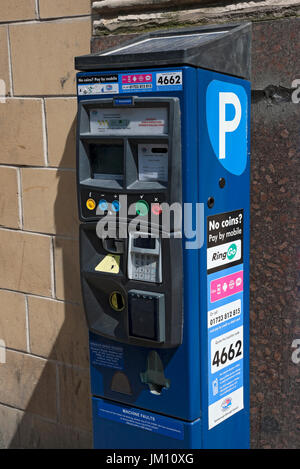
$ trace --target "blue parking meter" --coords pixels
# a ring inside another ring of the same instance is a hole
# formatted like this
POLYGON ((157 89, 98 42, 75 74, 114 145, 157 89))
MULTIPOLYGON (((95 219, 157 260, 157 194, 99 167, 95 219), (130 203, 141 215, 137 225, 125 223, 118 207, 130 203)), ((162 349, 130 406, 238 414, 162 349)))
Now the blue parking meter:
POLYGON ((78 204, 80 221, 80 251, 82 295, 89 328, 90 361, 94 448, 177 448, 186 449, 209 448, 249 448, 249 142, 251 26, 247 23, 217 26, 152 32, 113 49, 76 58, 78 102, 77 159, 78 204))

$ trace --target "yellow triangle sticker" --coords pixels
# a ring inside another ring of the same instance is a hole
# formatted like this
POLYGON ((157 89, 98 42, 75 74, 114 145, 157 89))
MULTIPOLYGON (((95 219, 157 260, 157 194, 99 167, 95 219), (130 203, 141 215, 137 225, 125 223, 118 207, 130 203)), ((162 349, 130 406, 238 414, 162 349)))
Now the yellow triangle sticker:
POLYGON ((120 257, 119 255, 107 254, 102 260, 95 268, 95 271, 108 273, 117 274, 119 273, 120 265, 120 257))

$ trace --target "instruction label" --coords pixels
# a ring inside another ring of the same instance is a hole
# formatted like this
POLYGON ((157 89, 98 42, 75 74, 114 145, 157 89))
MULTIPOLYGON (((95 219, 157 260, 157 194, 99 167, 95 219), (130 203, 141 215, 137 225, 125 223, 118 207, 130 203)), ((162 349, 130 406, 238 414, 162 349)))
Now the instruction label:
POLYGON ((183 440, 184 436, 184 427, 182 423, 174 419, 135 408, 121 406, 103 402, 98 402, 98 414, 100 417, 115 421, 116 422, 139 428, 150 432, 157 433, 176 439, 183 440))
POLYGON ((207 217, 207 270, 209 273, 221 270, 226 266, 227 267, 239 264, 243 262, 243 209, 215 215, 207 217))
POLYGON ((99 109, 92 109, 90 116, 90 130, 92 134, 114 135, 157 135, 166 134, 168 131, 168 123, 167 108, 111 108, 107 109, 101 108, 99 109))
POLYGON ((243 220, 244 214, 243 209, 207 217, 207 316, 208 338, 208 426, 210 430, 244 408, 243 360, 244 356, 243 312, 243 293, 244 287, 243 264, 243 220))
MULTIPOLYGON (((244 408, 243 389, 243 364, 244 348, 243 325, 243 281, 239 282, 239 288, 232 290, 229 299, 223 291, 224 280, 234 279, 235 283, 238 278, 242 278, 243 270, 243 265, 238 265, 222 271, 222 273, 216 272, 208 276, 208 287, 207 291, 208 303, 208 392, 209 400, 208 412, 209 430, 244 408), (221 292, 220 296, 214 296, 213 292, 218 284, 221 292)), ((227 286, 226 293, 228 294, 229 286, 227 286)))
POLYGON ((92 365, 93 365, 121 370, 124 368, 124 358, 123 347, 116 346, 105 344, 99 343, 95 341, 90 341, 90 353, 91 361, 92 365))
POLYGON ((138 144, 138 164, 139 180, 142 181, 164 181, 164 182, 168 180, 168 144, 138 144))

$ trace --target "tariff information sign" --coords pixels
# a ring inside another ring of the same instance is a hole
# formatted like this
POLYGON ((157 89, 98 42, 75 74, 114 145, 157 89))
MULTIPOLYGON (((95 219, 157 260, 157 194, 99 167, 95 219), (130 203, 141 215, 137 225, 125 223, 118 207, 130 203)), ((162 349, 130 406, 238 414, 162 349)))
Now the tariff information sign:
POLYGON ((208 333, 208 425, 210 430, 244 408, 243 387, 243 353, 244 348, 243 327, 243 210, 234 211, 207 217, 207 321, 208 333))

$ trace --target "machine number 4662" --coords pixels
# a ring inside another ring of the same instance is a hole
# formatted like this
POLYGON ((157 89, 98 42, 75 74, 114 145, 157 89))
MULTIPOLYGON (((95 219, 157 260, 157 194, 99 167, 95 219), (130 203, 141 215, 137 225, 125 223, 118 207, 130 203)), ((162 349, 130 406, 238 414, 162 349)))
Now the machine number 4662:
POLYGON ((231 343, 230 345, 219 350, 216 350, 213 357, 212 362, 212 367, 217 367, 217 368, 225 366, 228 362, 232 362, 233 360, 235 361, 242 357, 242 341, 238 339, 235 343, 231 343))
POLYGON ((168 73, 158 73, 156 76, 156 84, 161 86, 176 85, 181 85, 182 83, 182 72, 170 72, 168 73))

